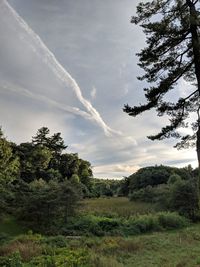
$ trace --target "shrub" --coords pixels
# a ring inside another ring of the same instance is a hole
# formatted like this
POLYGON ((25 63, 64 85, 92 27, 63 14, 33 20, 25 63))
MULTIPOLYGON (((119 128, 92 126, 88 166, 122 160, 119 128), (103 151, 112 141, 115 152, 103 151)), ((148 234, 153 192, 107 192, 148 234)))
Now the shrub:
POLYGON ((192 180, 182 181, 184 180, 175 182, 171 189, 170 205, 171 209, 179 212, 180 214, 185 216, 193 220, 197 218, 199 210, 199 200, 198 187, 196 179, 190 179, 192 180))
POLYGON ((171 175, 170 176, 167 182, 170 186, 171 185, 182 180, 182 177, 181 179, 180 175, 174 173, 171 175))
POLYGON ((57 236, 48 237, 44 239, 42 243, 49 245, 53 247, 62 248, 67 246, 68 244, 66 237, 65 237, 61 235, 57 235, 57 236))
POLYGON ((184 227, 188 225, 189 224, 188 220, 184 217, 183 217, 176 213, 166 212, 161 212, 163 213, 159 213, 158 216, 159 225, 165 229, 175 229, 184 227))
POLYGON ((152 231, 159 230, 160 228, 158 223, 157 216, 155 215, 149 214, 151 215, 142 215, 138 217, 134 217, 127 220, 125 232, 127 233, 125 234, 132 235, 137 234, 144 233, 152 231))
POLYGON ((119 227, 120 223, 119 220, 118 220, 114 218, 103 218, 99 220, 98 224, 102 230, 102 231, 109 232, 119 227))
POLYGON ((4 233, 0 233, 0 245, 2 245, 10 239, 10 236, 8 234, 4 233))
POLYGON ((19 253, 20 252, 16 252, 11 255, 9 256, 11 257, 0 257, 0 266, 7 267, 23 267, 23 265, 21 257, 19 253))
POLYGON ((127 221, 124 228, 123 226, 123 232, 127 235, 131 235, 145 233, 154 231, 158 231, 164 229, 172 229, 181 228, 188 225, 189 222, 186 218, 179 215, 175 213, 165 212, 160 213, 145 215, 141 215, 138 217, 127 220, 127 221))
POLYGON ((72 250, 64 248, 57 248, 59 249, 55 249, 52 253, 52 255, 45 255, 38 257, 34 259, 30 262, 30 266, 47 267, 66 267, 64 266, 71 267, 85 267, 88 262, 89 256, 87 251, 78 247, 76 250, 72 250))
POLYGON ((163 208, 167 208, 169 204, 168 205, 169 193, 170 195, 169 185, 163 184, 158 185, 153 187, 152 186, 148 186, 144 188, 137 191, 134 191, 130 196, 130 200, 132 200, 155 203, 162 207, 163 208))
POLYGON ((160 213, 149 214, 132 217, 128 219, 114 218, 103 217, 97 216, 84 216, 73 220, 70 224, 66 225, 65 233, 81 234, 86 234, 86 235, 90 234, 98 236, 109 235, 132 235, 150 232, 153 231, 158 231, 164 229, 174 229, 183 227, 188 224, 188 220, 185 218, 175 213, 165 212, 160 213))

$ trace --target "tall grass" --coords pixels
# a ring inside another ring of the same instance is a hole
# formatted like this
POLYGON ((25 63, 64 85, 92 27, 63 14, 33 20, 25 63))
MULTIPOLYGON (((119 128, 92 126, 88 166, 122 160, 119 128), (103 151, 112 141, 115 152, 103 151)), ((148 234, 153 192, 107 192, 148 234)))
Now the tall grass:
POLYGON ((70 240, 60 236, 58 239, 50 237, 43 237, 39 238, 36 236, 22 236, 10 243, 10 252, 11 254, 6 257, 0 257, 0 266, 12 267, 14 266, 27 267, 31 267, 35 266, 42 267, 52 266, 57 267, 62 267, 66 266, 71 267, 142 267, 191 267, 200 265, 200 224, 196 224, 184 229, 175 231, 155 233, 144 235, 139 235, 127 238, 123 237, 108 237, 108 236, 100 238, 94 237, 86 237, 75 240, 70 240), (28 251, 36 240, 38 240, 38 245, 42 247, 45 246, 38 256, 39 250, 36 254, 29 255, 30 262, 27 257, 23 258, 22 252, 20 249, 20 243, 26 244, 27 248, 25 249, 28 251), (28 242, 27 240, 32 240, 32 242, 28 242), (18 250, 20 254, 16 254, 18 250))
POLYGON ((82 214, 90 214, 100 216, 106 216, 113 217, 113 216, 120 217, 118 216, 127 218, 131 216, 141 214, 154 213, 156 210, 156 206, 150 203, 145 203, 139 202, 129 201, 129 199, 124 197, 113 197, 111 198, 104 198, 90 199, 86 199, 82 201, 79 209, 79 213, 82 214))

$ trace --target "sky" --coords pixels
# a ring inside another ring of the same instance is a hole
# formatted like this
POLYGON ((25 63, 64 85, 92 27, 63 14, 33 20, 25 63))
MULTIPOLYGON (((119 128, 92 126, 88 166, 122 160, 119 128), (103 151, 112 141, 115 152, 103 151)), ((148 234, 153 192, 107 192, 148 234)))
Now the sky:
MULTIPOLYGON (((8 139, 18 143, 30 141, 40 127, 47 126, 52 134, 60 132, 68 147, 66 153, 78 153, 81 158, 89 161, 93 167, 94 177, 105 178, 121 178, 131 174, 141 167, 159 164, 181 167, 190 164, 197 166, 196 154, 195 150, 184 150, 178 151, 173 147, 177 140, 149 141, 145 136, 157 133, 166 122, 166 118, 158 118, 153 111, 147 112, 136 118, 130 117, 122 111, 124 104, 135 105, 144 102, 143 85, 136 77, 142 73, 137 64, 138 60, 135 54, 145 47, 145 37, 140 28, 130 23, 131 16, 135 14, 137 1, 133 0, 29 0, 0 0, 0 124, 8 139)), ((184 80, 177 87, 178 92, 183 93, 187 91, 188 85, 184 80)), ((176 97, 172 93, 171 98, 176 97)))

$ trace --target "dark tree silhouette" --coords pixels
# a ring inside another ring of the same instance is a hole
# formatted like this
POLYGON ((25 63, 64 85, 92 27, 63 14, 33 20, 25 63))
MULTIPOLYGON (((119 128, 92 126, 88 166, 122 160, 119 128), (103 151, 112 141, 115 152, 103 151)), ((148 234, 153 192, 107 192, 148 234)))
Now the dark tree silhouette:
POLYGON ((144 75, 137 78, 150 84, 148 88, 144 88, 145 95, 147 102, 131 108, 128 104, 124 106, 124 111, 131 116, 135 116, 147 110, 155 108, 158 116, 169 115, 169 125, 163 127, 159 133, 148 138, 152 140, 160 140, 171 137, 180 138, 180 140, 176 145, 177 148, 183 148, 191 146, 196 146, 199 166, 200 166, 200 115, 199 111, 200 107, 200 42, 199 38, 200 20, 200 1, 196 0, 155 0, 151 2, 140 3, 137 7, 137 16, 132 17, 131 22, 142 27, 146 37, 147 47, 143 49, 138 53, 139 61, 139 65, 144 71, 144 75), (193 84, 193 91, 189 89, 186 97, 181 97, 176 101, 170 102, 166 99, 166 95, 170 90, 175 89, 177 84, 182 77, 193 84), (193 130, 193 134, 182 136, 176 131, 180 127, 189 127, 193 130), (195 119, 191 121, 191 113, 195 113, 195 119))

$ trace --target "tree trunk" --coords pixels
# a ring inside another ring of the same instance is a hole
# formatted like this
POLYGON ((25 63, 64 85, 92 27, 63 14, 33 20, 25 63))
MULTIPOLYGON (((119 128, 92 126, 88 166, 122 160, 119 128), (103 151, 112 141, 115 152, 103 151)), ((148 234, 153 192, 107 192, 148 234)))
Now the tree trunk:
POLYGON ((196 145, 197 152, 198 166, 198 182, 197 180, 198 184, 198 188, 199 204, 199 209, 200 207, 200 125, 198 124, 197 138, 196 145))
MULTIPOLYGON (((200 44, 198 32, 198 13, 195 6, 195 2, 194 4, 191 0, 186 0, 186 2, 190 10, 190 28, 192 40, 192 45, 194 58, 195 76, 196 74, 198 93, 199 91, 199 98, 200 96, 200 44)), ((199 111, 200 107, 199 107, 197 112, 198 114, 198 129, 196 135, 197 139, 196 144, 197 155, 198 163, 199 174, 198 181, 198 190, 200 193, 200 124, 199 111)), ((199 207, 200 205, 200 200, 199 202, 199 207)))
POLYGON ((200 171, 200 126, 198 126, 197 137, 196 147, 197 151, 198 166, 198 167, 200 171))

